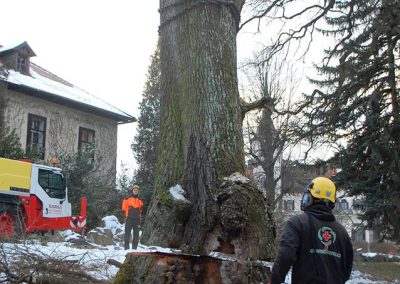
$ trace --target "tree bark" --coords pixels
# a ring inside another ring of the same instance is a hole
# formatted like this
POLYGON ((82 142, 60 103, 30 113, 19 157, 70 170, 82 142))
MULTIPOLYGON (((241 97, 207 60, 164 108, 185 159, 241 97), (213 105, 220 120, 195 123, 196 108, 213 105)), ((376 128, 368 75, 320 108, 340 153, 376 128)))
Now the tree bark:
MULTIPOLYGON (((186 1, 170 0, 160 0, 161 24, 160 29, 161 81, 161 118, 159 155, 157 165, 155 190, 144 228, 143 240, 144 244, 175 248, 187 252, 206 255, 213 251, 217 251, 234 255, 242 259, 265 259, 271 257, 273 238, 265 220, 265 209, 261 192, 249 182, 223 179, 235 173, 244 173, 244 155, 242 131, 242 111, 240 103, 237 80, 236 37, 240 12, 245 0, 229 1, 222 0, 210 1, 191 0, 186 1), (181 185, 188 201, 175 200, 168 190, 176 185, 181 185)), ((137 264, 137 271, 129 273, 138 279, 146 279, 146 272, 151 266, 151 261, 146 259, 145 263, 137 264)))

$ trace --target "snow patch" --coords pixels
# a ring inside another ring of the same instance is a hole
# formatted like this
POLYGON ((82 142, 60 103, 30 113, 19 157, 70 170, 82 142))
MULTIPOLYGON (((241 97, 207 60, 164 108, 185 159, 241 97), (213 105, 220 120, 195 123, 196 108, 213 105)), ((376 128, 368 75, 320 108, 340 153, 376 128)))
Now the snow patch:
POLYGON ((379 254, 371 252, 370 252, 366 253, 362 253, 362 256, 367 257, 375 257, 379 254))
POLYGON ((177 250, 174 250, 170 248, 166 248, 157 246, 148 246, 140 244, 136 250, 135 249, 125 250, 125 252, 155 252, 168 253, 172 253, 170 254, 177 252, 177 250))
POLYGON ((17 42, 19 43, 14 43, 10 45, 0 47, 0 53, 10 50, 11 50, 19 46, 20 45, 21 45, 25 42, 17 42))
POLYGON ((185 192, 181 185, 177 184, 169 189, 170 194, 172 195, 175 200, 183 201, 184 202, 189 203, 191 202, 184 197, 185 192))
POLYGON ((114 235, 116 234, 118 229, 120 230, 124 230, 123 226, 118 220, 116 216, 112 215, 111 216, 107 216, 102 218, 103 223, 104 221, 105 227, 106 229, 110 229, 114 235))
MULTIPOLYGON (((126 257, 127 253, 134 252, 151 252, 178 253, 182 251, 174 249, 156 246, 148 246, 140 244, 136 250, 125 250, 119 246, 99 246, 91 244, 91 248, 75 247, 73 244, 66 242, 57 243, 53 242, 49 242, 44 245, 37 240, 33 240, 20 243, 2 243, 2 249, 4 253, 3 257, 6 257, 8 261, 15 262, 20 259, 19 256, 23 256, 31 254, 36 255, 42 259, 53 258, 64 260, 75 260, 94 277, 99 280, 113 280, 119 269, 107 263, 107 259, 113 259, 123 263, 126 257)), ((345 283, 350 284, 388 284, 390 282, 375 280, 369 275, 353 270, 350 279, 345 283)), ((216 252, 212 252, 208 255, 225 260, 232 260, 229 256, 216 252)), ((65 236, 71 236, 75 234, 70 230, 59 232, 65 236)), ((285 279, 285 283, 292 284, 290 270, 285 279)), ((261 262, 264 266, 272 267, 273 263, 269 262, 261 262)), ((0 282, 5 277, 4 273, 0 272, 0 282)), ((104 219, 115 220, 109 216, 104 219)))
POLYGON ((209 253, 209 256, 222 260, 229 261, 233 262, 239 260, 236 257, 228 255, 218 252, 213 251, 209 253))
POLYGON ((366 284, 386 284, 391 283, 386 281, 373 280, 371 276, 367 274, 363 274, 359 271, 353 270, 351 273, 350 279, 345 283, 348 284, 361 284, 359 283, 366 284))
POLYGON ((71 240, 78 240, 82 238, 81 235, 71 230, 63 230, 65 231, 60 231, 60 234, 67 242, 71 240))
POLYGON ((227 181, 231 181, 236 183, 240 183, 244 184, 245 183, 249 183, 250 181, 250 179, 249 179, 242 174, 238 172, 236 172, 234 173, 228 177, 224 177, 224 180, 227 181))

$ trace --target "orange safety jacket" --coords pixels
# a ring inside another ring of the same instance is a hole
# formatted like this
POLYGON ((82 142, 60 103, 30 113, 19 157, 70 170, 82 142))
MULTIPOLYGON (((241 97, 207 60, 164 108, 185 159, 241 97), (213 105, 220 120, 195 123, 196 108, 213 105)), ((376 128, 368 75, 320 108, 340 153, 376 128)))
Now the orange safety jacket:
MULTIPOLYGON (((125 214, 126 217, 137 217, 135 216, 130 216, 129 213, 130 209, 134 209, 134 215, 137 215, 138 218, 141 218, 143 203, 139 198, 130 196, 132 197, 124 199, 122 203, 122 210, 125 214)), ((131 213, 132 215, 132 210, 131 213)))

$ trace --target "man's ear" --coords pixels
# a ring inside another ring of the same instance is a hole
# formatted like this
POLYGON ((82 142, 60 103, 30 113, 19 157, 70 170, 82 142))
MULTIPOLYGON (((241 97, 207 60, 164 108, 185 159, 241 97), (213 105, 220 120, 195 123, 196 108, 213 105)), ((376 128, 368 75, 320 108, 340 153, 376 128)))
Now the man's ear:
POLYGON ((312 205, 314 199, 312 195, 307 191, 303 193, 303 196, 301 202, 301 210, 303 211, 308 208, 308 207, 312 205))

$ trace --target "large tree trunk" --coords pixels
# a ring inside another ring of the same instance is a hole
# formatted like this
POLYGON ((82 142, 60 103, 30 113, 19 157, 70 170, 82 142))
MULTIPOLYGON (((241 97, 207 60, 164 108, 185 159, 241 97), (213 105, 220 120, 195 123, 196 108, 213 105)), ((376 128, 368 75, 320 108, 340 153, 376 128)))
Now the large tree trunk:
POLYGON ((264 186, 265 186, 267 202, 272 208, 274 206, 276 185, 275 176, 275 167, 276 163, 274 155, 274 151, 277 151, 275 143, 276 130, 272 118, 272 111, 269 109, 264 109, 262 112, 257 131, 257 138, 260 144, 261 152, 261 157, 263 157, 262 163, 263 163, 262 167, 264 171, 266 179, 264 186))
MULTIPOLYGON (((146 221, 142 243, 182 249, 187 252, 206 255, 213 251, 231 254, 241 259, 265 259, 272 256, 273 240, 272 232, 265 220, 265 210, 262 194, 248 181, 223 180, 235 172, 244 173, 244 158, 242 128, 242 113, 237 85, 236 38, 239 16, 244 0, 229 1, 171 0, 160 0, 161 25, 160 30, 161 76, 161 115, 160 148, 156 174, 155 192, 146 221), (174 199, 168 189, 179 184, 184 189, 187 202, 174 199)), ((131 274, 143 280, 151 266, 151 260, 140 263, 136 262, 137 270, 131 274)))

